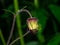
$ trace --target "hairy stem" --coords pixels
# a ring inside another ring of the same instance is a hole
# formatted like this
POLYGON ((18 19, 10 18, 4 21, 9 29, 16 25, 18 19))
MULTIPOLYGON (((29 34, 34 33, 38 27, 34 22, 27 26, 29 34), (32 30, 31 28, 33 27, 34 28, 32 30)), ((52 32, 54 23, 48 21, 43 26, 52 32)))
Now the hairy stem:
POLYGON ((32 17, 32 16, 30 12, 28 10, 24 9, 26 6, 20 10, 17 11, 16 14, 9 10, 3 9, 5 11, 12 13, 14 16, 12 25, 9 37, 8 38, 7 45, 9 45, 11 38, 13 34, 15 21, 16 16, 20 13, 24 11, 28 13, 31 19, 32 17))
POLYGON ((17 38, 12 42, 9 44, 11 45, 15 43, 17 41, 25 36, 31 32, 30 31, 26 32, 23 36, 17 38))
POLYGON ((9 37, 8 38, 7 45, 9 45, 10 40, 12 36, 14 29, 15 19, 15 15, 13 21, 12 26, 9 37))
POLYGON ((30 12, 29 11, 25 9, 20 9, 22 10, 18 10, 16 14, 18 15, 20 11, 21 12, 27 12, 29 15, 31 19, 32 17, 32 16, 30 12))
POLYGON ((9 37, 8 38, 7 45, 9 45, 10 41, 11 38, 13 33, 15 21, 15 17, 16 17, 14 12, 13 14, 13 12, 9 10, 3 9, 5 11, 12 13, 14 16, 12 25, 9 37))

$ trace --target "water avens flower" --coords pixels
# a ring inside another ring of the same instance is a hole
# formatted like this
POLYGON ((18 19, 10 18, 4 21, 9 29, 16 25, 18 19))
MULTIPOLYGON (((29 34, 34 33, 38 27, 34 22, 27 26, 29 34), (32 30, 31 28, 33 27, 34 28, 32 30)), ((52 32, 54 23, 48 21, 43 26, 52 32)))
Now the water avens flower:
POLYGON ((12 28, 11 28, 10 35, 9 34, 8 41, 7 41, 7 45, 11 45, 14 44, 17 41, 25 36, 31 32, 33 33, 36 33, 38 31, 38 28, 39 26, 38 26, 38 19, 34 17, 32 17, 31 13, 28 10, 24 9, 25 7, 20 10, 18 10, 16 13, 14 13, 12 11, 3 9, 3 10, 7 11, 13 14, 14 15, 14 18, 13 18, 12 28), (28 25, 29 31, 26 32, 23 36, 19 37, 10 43, 10 40, 11 40, 13 34, 13 31, 14 31, 14 24, 15 24, 15 19, 17 15, 22 12, 27 12, 29 14, 30 18, 27 19, 27 25, 28 25), (10 43, 10 44, 9 43, 10 43))
POLYGON ((30 18, 27 19, 27 24, 30 31, 34 32, 33 33, 37 31, 38 29, 38 19, 34 17, 30 18))

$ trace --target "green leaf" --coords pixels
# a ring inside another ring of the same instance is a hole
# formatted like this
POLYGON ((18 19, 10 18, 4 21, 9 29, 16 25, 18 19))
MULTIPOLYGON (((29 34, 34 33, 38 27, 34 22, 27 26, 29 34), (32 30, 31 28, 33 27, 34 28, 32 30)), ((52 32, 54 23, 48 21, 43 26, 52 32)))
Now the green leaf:
POLYGON ((59 22, 60 22, 60 7, 59 7, 55 5, 49 5, 49 7, 52 12, 59 22))
MULTIPOLYGON (((5 13, 0 17, 5 18, 10 17, 11 13, 7 11, 3 10, 5 13)), ((13 5, 9 5, 6 9, 7 10, 9 10, 13 12, 13 5)))
POLYGON ((56 35, 55 35, 53 39, 52 37, 52 41, 51 39, 47 45, 58 45, 60 42, 60 33, 56 35))
POLYGON ((53 21, 53 25, 55 25, 53 27, 56 34, 58 33, 57 23, 56 25, 55 21, 53 21))

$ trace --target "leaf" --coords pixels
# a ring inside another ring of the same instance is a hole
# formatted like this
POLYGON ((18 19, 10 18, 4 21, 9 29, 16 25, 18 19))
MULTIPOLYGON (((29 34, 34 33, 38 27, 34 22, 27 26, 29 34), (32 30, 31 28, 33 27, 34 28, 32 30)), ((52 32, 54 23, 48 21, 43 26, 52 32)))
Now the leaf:
POLYGON ((58 33, 58 30, 57 25, 53 20, 53 24, 54 26, 53 27, 56 34, 58 33))
POLYGON ((55 5, 49 5, 49 7, 52 12, 59 22, 60 22, 60 7, 59 7, 55 5))
MULTIPOLYGON (((7 11, 3 10, 5 13, 0 17, 5 18, 10 17, 11 13, 7 11)), ((13 5, 9 5, 6 9, 7 10, 9 10, 13 12, 13 5)))
POLYGON ((55 35, 53 39, 52 37, 52 41, 51 39, 47 45, 58 45, 60 42, 60 33, 56 35, 55 35))

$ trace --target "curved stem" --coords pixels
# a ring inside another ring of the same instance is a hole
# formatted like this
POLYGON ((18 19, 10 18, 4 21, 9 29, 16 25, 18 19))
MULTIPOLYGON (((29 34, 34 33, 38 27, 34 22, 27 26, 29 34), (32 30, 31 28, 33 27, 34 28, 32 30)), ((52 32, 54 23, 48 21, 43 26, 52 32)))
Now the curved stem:
POLYGON ((20 9, 22 10, 18 10, 16 14, 17 15, 18 15, 20 11, 20 13, 23 12, 27 12, 29 15, 31 19, 32 17, 31 13, 27 10, 25 9, 20 9))
POLYGON ((26 32, 22 37, 19 37, 9 44, 12 45, 13 44, 20 39, 30 33, 30 31, 26 32))
MULTIPOLYGON (((16 14, 9 10, 3 9, 4 10, 13 14, 14 16, 12 25, 9 37, 8 38, 7 45, 9 45, 10 41, 11 38, 14 30, 15 19, 16 17, 19 13, 19 12, 23 12, 24 11, 28 13, 31 19, 32 17, 32 16, 30 12, 28 10, 24 9, 26 6, 20 10, 17 11, 16 14)), ((24 38, 25 35, 27 34, 23 35, 24 38)), ((19 38, 18 39, 19 41, 19 38)))
POLYGON ((3 9, 2 10, 9 12, 14 15, 15 15, 15 13, 9 10, 3 9))
POLYGON ((15 15, 13 21, 12 26, 9 37, 8 38, 7 45, 9 45, 10 40, 12 36, 14 29, 15 19, 15 15))
POLYGON ((14 12, 13 14, 13 12, 9 10, 3 9, 5 11, 12 13, 14 16, 12 25, 9 37, 8 38, 7 45, 9 45, 10 41, 11 38, 14 30, 15 18, 16 17, 14 12))

